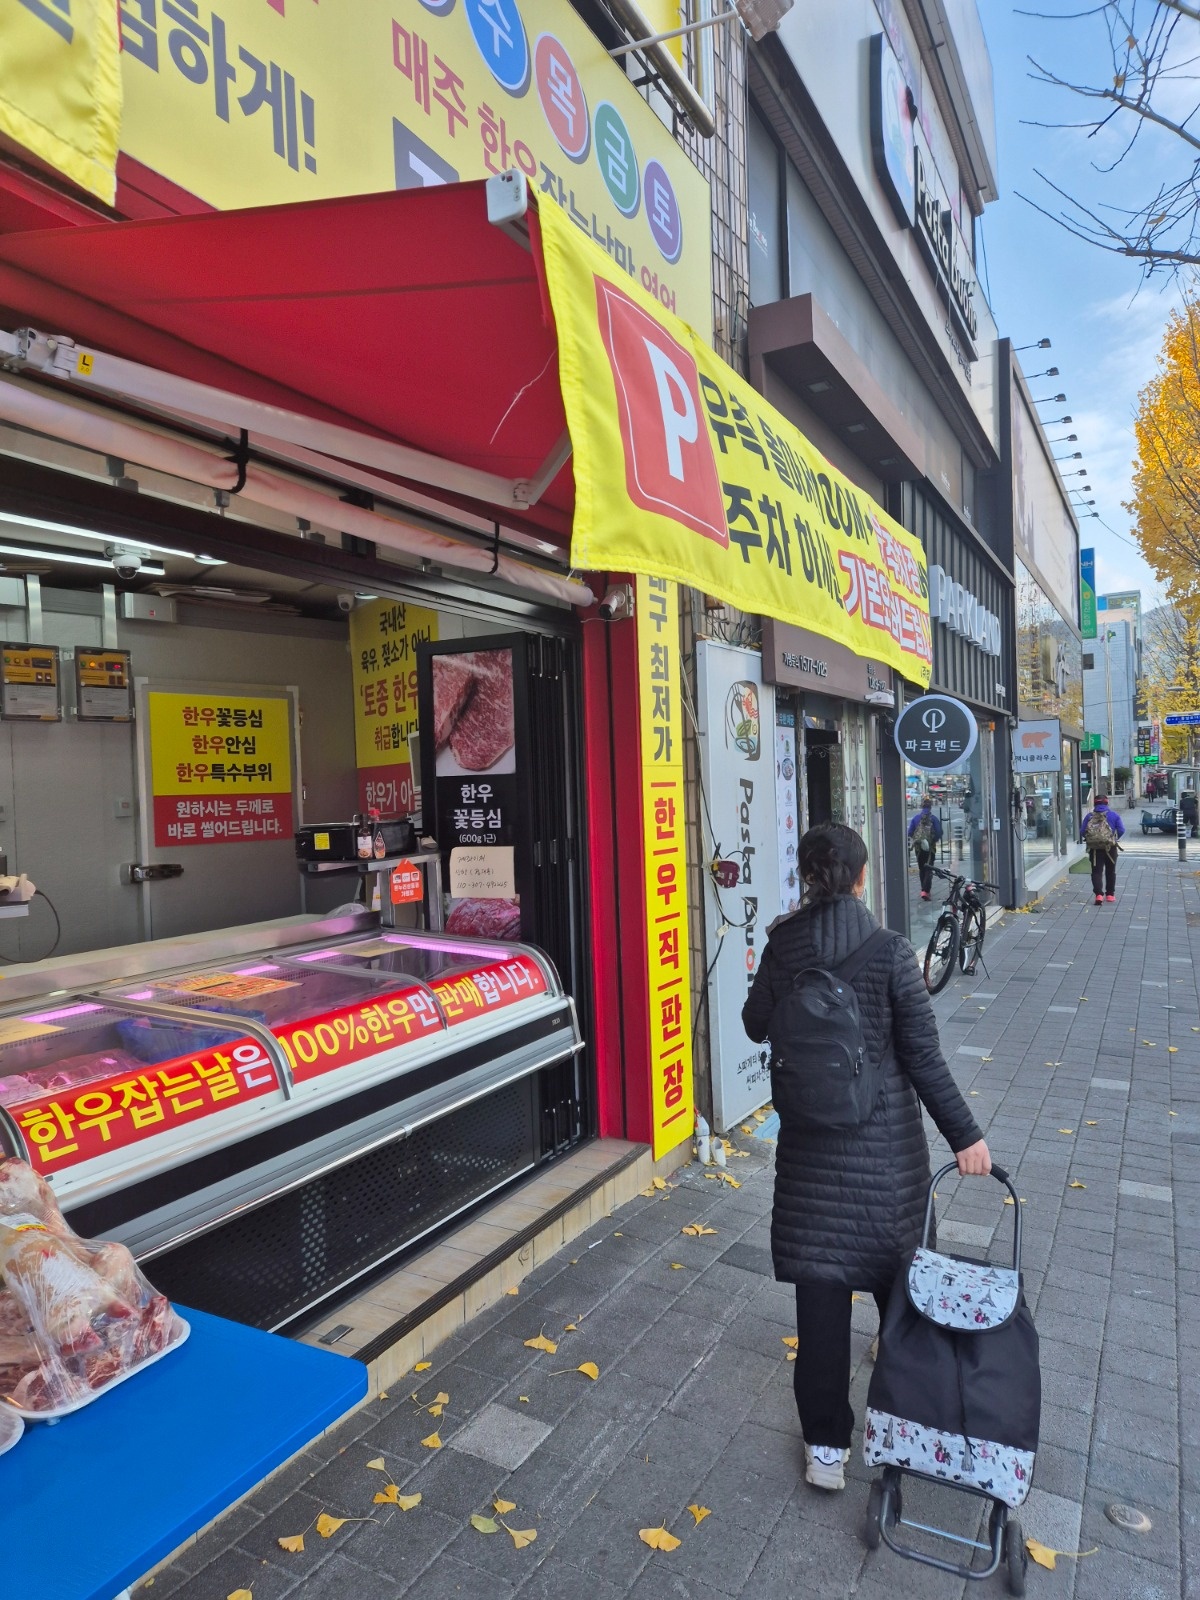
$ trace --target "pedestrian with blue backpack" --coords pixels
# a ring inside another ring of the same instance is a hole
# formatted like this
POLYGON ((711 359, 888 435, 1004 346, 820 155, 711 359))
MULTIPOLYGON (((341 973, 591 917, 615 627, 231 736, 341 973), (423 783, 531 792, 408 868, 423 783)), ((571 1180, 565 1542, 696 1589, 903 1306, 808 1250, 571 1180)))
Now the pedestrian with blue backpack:
POLYGON ((911 944, 879 925, 863 902, 868 854, 860 834, 838 823, 809 829, 799 844, 798 862, 805 893, 800 909, 774 923, 741 1017, 748 1036, 757 1043, 770 1038, 773 1104, 780 1118, 771 1240, 775 1277, 795 1285, 798 1343, 793 1385, 805 1444, 806 1480, 818 1489, 841 1490, 855 1421, 849 1398, 852 1291, 870 1291, 882 1313, 900 1263, 920 1242, 931 1165, 921 1115, 925 1107, 956 1158, 960 1174, 988 1174, 989 1149, 943 1058, 930 999, 911 944))
POLYGON ((921 899, 928 901, 931 896, 933 869, 937 848, 942 838, 942 826, 939 818, 932 808, 932 797, 926 793, 922 799, 920 808, 910 823, 907 831, 918 869, 921 899))

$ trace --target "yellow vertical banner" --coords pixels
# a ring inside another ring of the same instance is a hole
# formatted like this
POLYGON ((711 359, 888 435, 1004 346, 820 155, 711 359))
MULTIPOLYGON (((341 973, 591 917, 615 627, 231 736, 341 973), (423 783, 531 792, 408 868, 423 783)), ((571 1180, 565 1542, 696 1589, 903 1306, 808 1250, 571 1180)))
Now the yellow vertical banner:
POLYGON ((392 599, 379 599, 358 605, 350 615, 350 635, 358 798, 361 811, 377 810, 382 816, 408 815, 414 806, 409 740, 418 730, 416 646, 438 638, 438 614, 433 610, 392 599))
POLYGON ((650 1043, 653 1155, 655 1160, 691 1136, 694 1117, 688 935, 685 816, 677 585, 664 579, 637 576, 635 610, 637 632, 647 955, 647 991, 650 1043))
POLYGON ((0 0, 0 132, 107 204, 114 203, 116 161, 122 109, 122 87, 117 6, 113 0, 0 0))

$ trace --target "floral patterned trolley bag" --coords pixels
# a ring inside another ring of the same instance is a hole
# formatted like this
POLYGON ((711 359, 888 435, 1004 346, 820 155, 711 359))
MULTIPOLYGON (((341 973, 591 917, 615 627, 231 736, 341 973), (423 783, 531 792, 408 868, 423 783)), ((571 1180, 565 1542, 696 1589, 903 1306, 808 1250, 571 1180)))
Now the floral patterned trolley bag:
POLYGON ((873 1548, 882 1536, 893 1550, 965 1575, 984 1577, 1007 1558, 1012 1592, 1023 1593, 1025 1554, 1019 1525, 1007 1512, 1023 1504, 1031 1484, 1040 1420, 1039 1339, 1023 1295, 1020 1264, 1021 1220, 1019 1200, 1004 1170, 993 1165, 992 1175, 1009 1189, 1014 1210, 1013 1266, 963 1260, 930 1247, 935 1185, 955 1168, 948 1163, 931 1180, 921 1244, 901 1270, 889 1298, 868 1395, 863 1449, 866 1465, 888 1468, 873 1488, 865 1537, 873 1548), (942 1482, 994 1502, 987 1546, 993 1561, 987 1572, 933 1560, 901 1544, 890 1531, 901 1522, 900 1481, 903 1472, 942 1482))

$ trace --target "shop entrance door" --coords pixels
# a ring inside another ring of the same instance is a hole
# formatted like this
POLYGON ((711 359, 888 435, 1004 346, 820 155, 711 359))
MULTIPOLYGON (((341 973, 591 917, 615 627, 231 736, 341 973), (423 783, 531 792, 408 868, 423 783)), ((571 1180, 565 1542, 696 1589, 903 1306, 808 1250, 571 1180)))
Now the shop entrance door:
POLYGON ((805 765, 806 829, 819 824, 842 820, 839 814, 842 795, 842 778, 840 768, 839 738, 835 730, 805 727, 805 765))
POLYGON ((294 832, 303 820, 299 766, 298 691, 293 687, 162 681, 136 679, 137 856, 120 868, 129 893, 139 897, 142 940, 161 939, 297 914, 304 909, 302 879, 296 865, 294 832))

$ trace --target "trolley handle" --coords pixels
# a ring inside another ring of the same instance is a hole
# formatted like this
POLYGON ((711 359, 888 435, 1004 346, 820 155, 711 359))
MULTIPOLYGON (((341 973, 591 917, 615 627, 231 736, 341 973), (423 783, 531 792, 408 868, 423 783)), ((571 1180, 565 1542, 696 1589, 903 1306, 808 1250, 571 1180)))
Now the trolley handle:
MULTIPOLYGON (((1021 1269, 1022 1223, 1019 1198, 1006 1170, 993 1162, 990 1175, 1005 1186, 1011 1195, 1014 1209, 1013 1267, 1018 1273, 1021 1269)), ((929 1185, 920 1247, 927 1249, 930 1233, 934 1218, 934 1198, 936 1185, 949 1174, 957 1171, 957 1162, 949 1162, 934 1174, 929 1185)))

